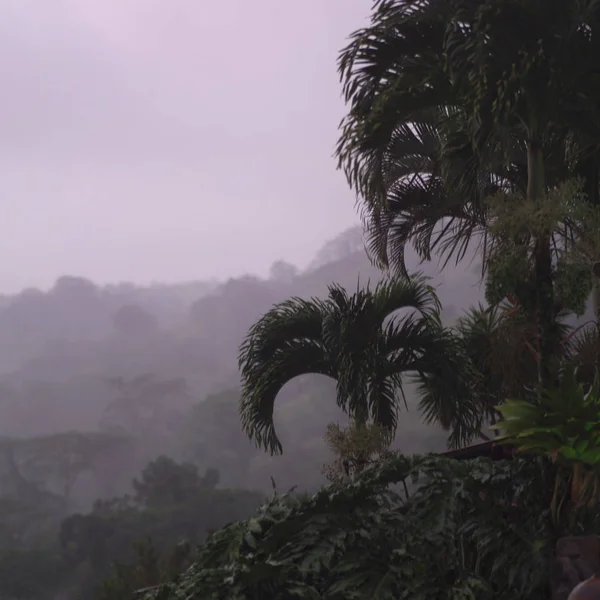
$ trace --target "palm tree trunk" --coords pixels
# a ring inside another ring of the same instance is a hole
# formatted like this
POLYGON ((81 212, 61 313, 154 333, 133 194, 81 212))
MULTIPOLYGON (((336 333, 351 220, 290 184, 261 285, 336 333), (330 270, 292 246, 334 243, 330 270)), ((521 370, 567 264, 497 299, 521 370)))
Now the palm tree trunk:
MULTIPOLYGON (((541 386, 547 386, 553 378, 551 361, 556 349, 556 318, 554 304, 554 293, 551 246, 551 232, 541 232, 535 242, 533 258, 534 262, 534 274, 536 285, 536 317, 539 334, 539 346, 538 379, 541 386)), ((544 160, 541 146, 535 138, 529 141, 528 150, 528 172, 527 199, 534 205, 543 203, 546 197, 544 160)))
POLYGON ((556 349, 556 323, 554 305, 554 292, 552 272, 552 259, 549 236, 544 236, 536 242, 534 256, 535 265, 534 269, 537 292, 537 320, 539 335, 539 348, 538 377, 539 383, 543 386, 549 385, 553 378, 552 367, 552 359, 556 349))
MULTIPOLYGON (((596 332, 596 354, 595 359, 596 373, 600 376, 600 276, 596 274, 596 264, 594 267, 594 272, 592 296, 593 307, 595 318, 597 331, 596 332)), ((599 269, 600 271, 600 264, 599 269)))
MULTIPOLYGON (((579 176, 582 177, 584 184, 583 191, 588 202, 597 209, 600 205, 600 152, 597 146, 582 160, 579 166, 579 176)), ((592 301, 597 330, 596 335, 596 355, 595 359, 596 373, 600 376, 600 261, 593 263, 593 278, 592 301)))
POLYGON ((355 412, 352 416, 352 419, 358 427, 365 427, 368 421, 369 415, 367 406, 360 406, 355 412))

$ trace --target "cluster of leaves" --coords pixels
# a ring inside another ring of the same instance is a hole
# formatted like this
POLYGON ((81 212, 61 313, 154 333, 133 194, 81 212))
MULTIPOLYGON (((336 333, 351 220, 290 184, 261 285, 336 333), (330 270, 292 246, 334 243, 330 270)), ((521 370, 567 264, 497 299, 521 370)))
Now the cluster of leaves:
POLYGON ((509 400, 497 408, 504 419, 496 425, 505 431, 505 443, 515 445, 518 451, 534 452, 551 458, 558 466, 551 506, 554 523, 558 525, 564 511, 567 518, 566 527, 572 530, 581 509, 594 509, 600 500, 600 386, 597 378, 589 389, 578 382, 575 368, 567 368, 563 373, 560 384, 557 388, 543 390, 526 400, 509 400))
POLYGON ((369 423, 363 424, 353 421, 345 428, 335 423, 331 423, 327 426, 324 438, 326 444, 334 456, 334 461, 324 466, 324 473, 328 480, 332 482, 354 475, 361 471, 369 465, 392 456, 389 440, 384 429, 375 424, 369 423))
POLYGON ((134 479, 135 497, 126 496, 96 503, 91 513, 71 515, 62 522, 59 539, 63 561, 76 574, 81 594, 91 595, 105 577, 114 572, 111 585, 116 585, 123 589, 136 586, 139 582, 141 587, 162 581, 166 571, 159 570, 156 581, 150 575, 149 559, 171 552, 181 539, 190 539, 200 544, 210 532, 233 520, 246 518, 265 500, 263 495, 245 490, 215 489, 219 474, 210 468, 202 477, 192 465, 178 463, 166 457, 160 457, 147 465, 138 481, 134 479), (152 539, 151 552, 146 546, 136 547, 140 540, 152 539))
POLYGON ((264 598, 301 598, 339 600, 433 598, 446 599, 546 599, 550 545, 547 504, 548 487, 543 460, 495 462, 484 459, 462 462, 436 456, 414 457, 397 456, 368 467, 346 483, 335 483, 302 502, 275 494, 254 519, 233 523, 212 535, 200 550, 197 560, 176 583, 167 584, 147 597, 156 600, 240 600, 264 598), (414 483, 412 494, 393 491, 402 482, 414 483))
POLYGON ((555 292, 561 310, 582 315, 592 287, 591 269, 588 261, 583 260, 580 246, 590 220, 588 204, 582 194, 582 183, 575 179, 563 182, 548 193, 543 203, 528 201, 522 195, 500 192, 489 198, 487 264, 486 295, 489 302, 493 304, 499 303, 507 297, 515 297, 531 315, 535 306, 536 284, 533 257, 537 241, 548 231, 552 233, 553 277, 555 292))
POLYGON ((181 504, 199 491, 214 489, 219 481, 219 472, 213 468, 207 469, 205 475, 201 477, 196 466, 191 463, 185 463, 179 464, 169 457, 161 456, 149 463, 144 470, 140 479, 134 479, 132 483, 135 493, 136 502, 148 508, 157 508, 181 504))
POLYGON ((143 591, 156 588, 164 581, 174 581, 190 564, 194 556, 193 547, 190 543, 184 540, 180 541, 169 554, 161 554, 150 540, 135 543, 136 561, 130 564, 115 561, 113 569, 113 575, 103 582, 96 600, 130 600, 133 595, 140 595, 143 591))

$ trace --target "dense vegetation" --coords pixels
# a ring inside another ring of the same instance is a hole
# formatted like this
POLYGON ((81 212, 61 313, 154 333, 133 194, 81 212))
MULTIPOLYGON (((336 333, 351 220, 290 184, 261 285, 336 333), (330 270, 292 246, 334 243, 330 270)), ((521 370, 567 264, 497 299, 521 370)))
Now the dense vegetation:
MULTIPOLYGON (((6 300, 0 321, 19 318, 19 330, 36 339, 37 349, 15 369, 7 363, 0 383, 0 589, 22 600, 53 598, 58 594, 89 598, 101 594, 106 576, 113 597, 171 578, 170 559, 185 566, 206 534, 230 520, 249 517, 272 488, 272 477, 280 490, 316 491, 328 478, 323 466, 331 460, 323 435, 329 422, 347 423, 347 418, 335 403, 335 384, 321 377, 309 375, 288 383, 280 394, 275 412, 279 435, 286 447, 285 455, 273 458, 256 449, 239 426, 239 379, 235 367, 237 348, 255 319, 289 294, 322 295, 331 279, 355 286, 357 273, 375 282, 382 276, 370 266, 353 230, 327 244, 307 271, 300 274, 279 264, 269 280, 244 279, 212 284, 212 292, 202 297, 193 295, 208 292, 200 284, 146 289, 129 286, 101 288, 78 278, 67 278, 47 293, 35 292, 36 304, 30 305, 31 291, 6 300), (162 455, 170 456, 175 465, 194 464, 201 478, 210 473, 219 473, 215 489, 200 488, 181 503, 174 499, 160 508, 147 506, 136 497, 135 480, 162 455), (87 313, 92 320, 107 314, 106 323, 95 333, 78 326, 87 313), (40 309, 46 316, 45 328, 38 327, 40 309), (229 319, 227 310, 235 313, 240 321, 229 319), (218 346, 212 343, 219 330, 218 346), (111 319, 121 321, 118 329, 111 319)), ((400 420, 395 445, 409 451, 444 449, 446 435, 440 428, 424 426, 413 409, 400 420)), ((459 281, 441 296, 461 304, 459 281)), ((415 396, 410 382, 405 389, 409 405, 415 408, 415 396)))
POLYGON ((0 306, 0 333, 15 341, 17 352, 2 359, 0 509, 0 591, 12 599, 90 598, 123 600, 142 595, 156 600, 292 598, 363 599, 422 598, 547 599, 557 539, 567 534, 598 533, 600 490, 600 86, 600 5, 594 0, 493 0, 375 0, 369 27, 354 33, 338 64, 348 108, 336 154, 363 206, 372 267, 362 252, 360 232, 348 231, 322 249, 307 272, 277 261, 268 280, 251 278, 147 290, 100 288, 81 278, 62 278, 50 292, 27 291, 0 306), (514 460, 454 460, 430 452, 493 438, 519 452, 514 460), (429 280, 417 272, 417 257, 428 275, 435 272, 427 263, 437 254, 446 269, 429 280), (476 259, 479 267, 450 267, 450 260, 476 259), (295 484, 300 492, 279 493, 295 484))
POLYGON ((415 345, 401 318, 384 325, 382 317, 406 305, 401 302, 377 311, 379 289, 348 295, 332 286, 329 301, 291 301, 273 308, 250 331, 242 350, 242 419, 245 430, 270 452, 281 451, 271 410, 282 383, 306 370, 326 374, 337 380, 337 400, 359 429, 374 426, 393 432, 398 412, 397 392, 402 386, 400 362, 419 375, 423 414, 454 431, 462 426, 469 430, 459 441, 505 432, 504 442, 530 454, 501 464, 479 460, 461 464, 441 458, 388 458, 380 451, 375 465, 346 471, 329 487, 292 507, 276 498, 257 518, 231 525, 211 537, 185 575, 159 592, 162 598, 275 597, 332 598, 548 598, 551 564, 557 537, 569 533, 594 533, 598 502, 599 422, 600 308, 598 259, 600 123, 597 72, 600 8, 596 2, 498 0, 494 2, 377 0, 369 27, 355 33, 339 61, 348 108, 338 149, 339 160, 365 208, 372 257, 405 284, 414 280, 406 264, 406 248, 411 243, 426 261, 435 253, 460 260, 476 248, 481 258, 487 306, 475 308, 448 331, 434 315, 421 314, 427 330, 450 335, 454 366, 429 373, 422 345, 415 345), (596 322, 574 328, 567 318, 583 314, 592 289, 596 322), (403 482, 405 495, 390 492, 389 484, 403 482), (472 415, 464 426, 456 416, 472 415))
POLYGON ((547 598, 548 564, 551 536, 545 519, 543 464, 533 461, 494 463, 481 459, 466 463, 435 457, 415 458, 398 457, 363 470, 350 484, 335 484, 300 503, 276 495, 254 519, 230 525, 211 537, 192 567, 175 583, 162 590, 158 598, 235 598, 507 598, 547 598), (412 494, 390 491, 389 484, 417 482, 412 494))

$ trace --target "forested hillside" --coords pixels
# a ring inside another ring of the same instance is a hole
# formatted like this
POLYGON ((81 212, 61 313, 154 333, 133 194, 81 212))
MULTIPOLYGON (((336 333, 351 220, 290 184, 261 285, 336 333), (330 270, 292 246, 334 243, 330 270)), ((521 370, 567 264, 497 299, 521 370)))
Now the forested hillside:
MULTIPOLYGON (((5 532, 4 548, 26 551, 43 536, 50 541, 63 521, 62 548, 82 543, 92 522, 64 521, 70 514, 94 512, 94 520, 109 511, 127 542, 110 545, 93 571, 106 574, 111 559, 131 557, 133 541, 153 530, 163 548, 190 530, 170 527, 171 513, 155 516, 158 525, 143 525, 142 513, 126 526, 122 524, 140 511, 157 511, 136 500, 132 481, 153 461, 161 456, 195 466, 200 474, 215 471, 217 488, 270 491, 273 480, 279 489, 315 490, 324 482, 323 465, 331 459, 322 437, 328 422, 347 423, 347 418, 335 404, 334 382, 321 376, 304 376, 288 384, 281 393, 275 416, 286 449, 283 456, 272 457, 256 449, 241 430, 238 408, 239 392, 238 349, 250 326, 273 305, 291 296, 323 297, 333 281, 352 290, 381 280, 382 272, 374 268, 364 252, 361 229, 353 229, 328 242, 304 272, 282 261, 275 262, 267 279, 250 276, 225 281, 142 287, 125 284, 101 287, 81 277, 62 277, 50 291, 29 290, 4 299, 0 313, 1 353, 4 373, 0 379, 0 433, 2 437, 0 469, 0 524, 5 532)), ((408 453, 445 448, 446 435, 439 429, 422 425, 408 387, 408 397, 413 409, 401 415, 395 446, 408 453)), ((481 296, 477 273, 468 269, 447 273, 436 281, 449 318, 481 296)), ((219 526, 219 517, 210 517, 205 526, 199 521, 193 526, 201 539, 203 527, 219 526)), ((239 514, 246 517, 254 501, 239 514)), ((420 267, 413 257, 414 270, 420 267)))
POLYGON ((88 3, 70 0, 54 3, 9 2, 0 21, 4 51, 0 149, 3 166, 3 289, 16 289, 66 273, 47 288, 0 296, 0 600, 600 600, 600 0, 373 0, 370 7, 358 1, 184 3, 141 0, 88 3), (152 281, 156 275, 181 283, 138 285, 118 280, 152 281))
MULTIPOLYGON (((315 261, 303 272, 283 262, 275 263, 267 280, 249 276, 220 283, 212 282, 138 288, 131 285, 100 287, 79 277, 62 277, 49 292, 29 290, 5 299, 0 314, 5 371, 0 381, 0 434, 23 437, 50 435, 70 430, 95 431, 104 426, 123 392, 113 381, 121 378, 135 388, 134 379, 149 375, 159 382, 179 379, 185 392, 164 396, 174 419, 186 420, 183 413, 210 397, 238 386, 237 353, 241 341, 251 324, 276 303, 292 296, 323 296, 333 281, 351 290, 380 280, 382 273, 371 265, 364 252, 361 232, 357 229, 342 233, 315 253, 315 261)), ((287 419, 306 452, 313 452, 313 461, 322 462, 322 426, 333 418, 341 417, 325 398, 332 393, 331 382, 312 376, 288 385, 282 398, 281 419, 287 419), (317 425, 312 416, 314 403, 321 404, 332 412, 320 415, 317 425)), ((482 297, 475 267, 446 273, 435 280, 448 317, 482 297)), ((261 462, 274 460, 257 455, 257 470, 235 475, 223 472, 224 480, 246 486, 264 488, 270 486, 269 476, 279 469, 288 476, 282 483, 306 484, 284 465, 285 457, 273 464, 273 473, 261 462)), ((230 416, 228 440, 243 439, 234 409, 230 416)), ((123 433, 152 432, 146 424, 135 424, 133 417, 123 433)), ((201 460, 213 467, 210 454, 201 460)), ((420 269, 417 259, 411 259, 415 270, 420 269)), ((157 425, 164 416, 154 415, 157 425)), ((188 452, 169 447, 169 452, 188 452)), ((205 452, 223 453, 209 448, 205 452)), ((431 265, 425 265, 434 276, 431 265)))

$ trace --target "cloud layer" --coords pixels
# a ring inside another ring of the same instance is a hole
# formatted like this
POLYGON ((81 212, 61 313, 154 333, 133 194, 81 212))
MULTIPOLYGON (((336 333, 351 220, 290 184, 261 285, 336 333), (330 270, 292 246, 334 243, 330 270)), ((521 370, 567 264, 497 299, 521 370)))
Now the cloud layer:
POLYGON ((0 290, 8 291, 28 285, 47 285, 63 273, 81 274, 96 280, 170 280, 232 275, 247 271, 264 272, 277 257, 305 264, 324 240, 357 221, 353 197, 331 156, 344 110, 336 70, 336 56, 349 34, 364 23, 370 8, 369 0, 306 0, 301 3, 263 0, 208 3, 195 0, 52 0, 0 0, 0 158, 3 176, 1 195, 2 218, 0 290))

